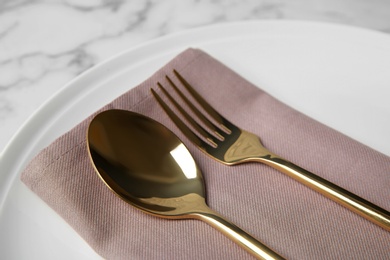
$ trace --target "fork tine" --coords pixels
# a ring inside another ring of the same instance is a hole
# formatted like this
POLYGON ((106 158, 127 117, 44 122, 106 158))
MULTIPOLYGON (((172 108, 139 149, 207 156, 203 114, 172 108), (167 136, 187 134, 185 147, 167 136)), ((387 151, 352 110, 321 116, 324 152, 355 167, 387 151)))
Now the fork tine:
POLYGON ((184 110, 162 85, 158 82, 157 84, 162 91, 163 93, 169 100, 179 111, 184 117, 198 133, 199 135, 209 141, 213 146, 217 146, 217 143, 214 141, 212 136, 201 126, 184 110))
MULTIPOLYGON (((189 140, 199 147, 204 148, 211 145, 207 143, 194 134, 191 129, 186 126, 183 121, 178 118, 178 117, 169 107, 161 98, 154 89, 150 88, 153 95, 158 102, 162 107, 167 114, 175 124, 189 140)), ((212 141, 213 145, 217 145, 213 142, 212 141)))
MULTIPOLYGON (((189 101, 187 97, 183 94, 170 78, 167 75, 166 78, 170 84, 183 101, 184 101, 195 114, 201 122, 203 122, 208 129, 217 137, 221 140, 225 139, 223 135, 218 132, 218 130, 209 119, 208 119, 195 107, 193 103, 189 101)), ((188 113, 183 110, 177 103, 173 98, 171 100, 176 106, 178 108, 182 111, 179 111, 190 121, 192 121, 195 125, 200 127, 188 114, 188 113)), ((172 97, 168 94, 167 92, 167 96, 172 97)), ((165 88, 164 91, 165 93, 165 88)))
POLYGON ((217 123, 218 121, 218 126, 229 134, 231 133, 231 129, 230 129, 223 123, 226 122, 229 124, 232 124, 214 109, 200 94, 198 94, 190 84, 175 70, 173 70, 173 71, 175 75, 180 81, 183 85, 194 98, 203 108, 217 123))

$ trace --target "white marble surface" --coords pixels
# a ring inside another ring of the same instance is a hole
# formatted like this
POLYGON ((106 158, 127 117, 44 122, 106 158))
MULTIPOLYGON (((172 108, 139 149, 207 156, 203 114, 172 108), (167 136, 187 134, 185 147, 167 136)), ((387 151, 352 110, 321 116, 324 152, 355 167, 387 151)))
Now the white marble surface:
POLYGON ((35 110, 47 100, 65 84, 79 74, 114 55, 122 51, 144 43, 152 39, 174 32, 212 24, 243 20, 282 19, 323 21, 356 26, 390 33, 390 0, 298 0, 294 1, 284 0, 231 0, 227 1, 215 0, 198 1, 194 0, 167 0, 163 1, 153 0, 36 0, 0 0, 0 150, 1 152, 14 134, 35 110))

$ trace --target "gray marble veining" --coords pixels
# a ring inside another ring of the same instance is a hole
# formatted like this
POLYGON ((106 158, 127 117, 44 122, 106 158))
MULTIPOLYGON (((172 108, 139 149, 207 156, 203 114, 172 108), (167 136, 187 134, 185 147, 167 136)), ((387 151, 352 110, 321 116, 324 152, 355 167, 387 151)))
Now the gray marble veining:
POLYGON ((187 29, 213 24, 244 20, 279 19, 286 19, 320 21, 357 26, 390 33, 390 0, 316 0, 312 1, 306 0, 289 1, 285 0, 246 0, 242 1, 236 0, 225 1, 219 0, 198 1, 194 0, 167 0, 163 1, 151 0, 147 1, 139 0, 91 0, 87 1, 67 0, 21 0, 17 1, 3 0, 0 4, 0 152, 15 132, 31 114, 65 84, 76 76, 115 54, 158 37, 187 29))

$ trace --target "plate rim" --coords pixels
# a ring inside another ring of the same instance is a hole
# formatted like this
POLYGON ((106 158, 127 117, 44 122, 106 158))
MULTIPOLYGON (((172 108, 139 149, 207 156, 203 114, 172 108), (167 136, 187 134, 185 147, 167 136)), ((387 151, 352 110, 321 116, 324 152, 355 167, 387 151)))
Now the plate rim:
MULTIPOLYGON (((206 34, 210 31, 216 32, 215 39, 229 38, 226 32, 226 28, 240 33, 244 35, 251 31, 255 28, 263 26, 292 27, 310 27, 319 30, 337 31, 342 30, 349 33, 370 34, 375 37, 381 37, 390 41, 390 36, 383 32, 365 28, 342 24, 318 21, 296 20, 271 20, 252 20, 218 23, 189 29, 168 34, 145 42, 122 51, 98 63, 94 66, 81 73, 65 84, 56 91, 36 109, 21 125, 6 144, 0 155, 0 165, 2 169, 8 169, 0 174, 0 181, 2 188, 0 194, 0 215, 9 190, 14 180, 20 172, 14 176, 9 177, 5 172, 10 168, 5 166, 12 164, 7 161, 15 154, 23 141, 26 137, 27 132, 33 129, 35 133, 40 129, 32 125, 42 122, 47 121, 42 118, 47 111, 53 109, 58 109, 64 106, 64 102, 62 96, 66 95, 74 89, 79 81, 86 80, 98 71, 128 55, 143 52, 158 44, 168 47, 166 43, 170 43, 172 39, 184 38, 188 46, 190 42, 186 36, 206 34)), ((176 47, 170 47, 170 50, 176 50, 176 47)), ((155 49, 153 54, 157 54, 155 49)), ((149 57, 154 56, 149 53, 149 57)), ((167 49, 164 53, 170 51, 167 49)))

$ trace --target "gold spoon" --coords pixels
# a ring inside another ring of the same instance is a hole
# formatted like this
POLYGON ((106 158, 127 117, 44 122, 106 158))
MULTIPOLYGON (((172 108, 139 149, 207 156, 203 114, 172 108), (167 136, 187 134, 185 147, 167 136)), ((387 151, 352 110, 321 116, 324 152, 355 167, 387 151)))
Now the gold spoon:
POLYGON ((107 110, 97 115, 90 124, 87 135, 89 152, 92 163, 96 171, 105 184, 122 199, 145 212, 159 217, 173 219, 198 219, 204 221, 219 230, 259 259, 284 259, 266 246, 209 208, 206 204, 206 196, 202 174, 189 152, 179 138, 163 125, 145 116, 132 112, 121 110, 107 110))

